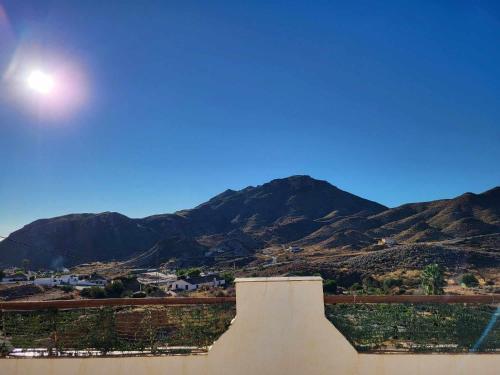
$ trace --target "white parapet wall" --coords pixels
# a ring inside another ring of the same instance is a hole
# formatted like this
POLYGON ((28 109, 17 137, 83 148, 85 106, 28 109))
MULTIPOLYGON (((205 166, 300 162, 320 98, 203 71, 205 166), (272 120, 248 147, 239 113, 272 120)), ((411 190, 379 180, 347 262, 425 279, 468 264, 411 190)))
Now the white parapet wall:
POLYGON ((0 359, 0 375, 158 375, 162 374, 211 375, 231 374, 236 375, 304 374, 353 375, 396 375, 464 375, 474 374, 495 375, 500 374, 500 355, 492 354, 359 354, 333 325, 324 316, 322 281, 319 277, 242 278, 236 280, 237 298, 237 315, 232 325, 213 346, 208 354, 180 356, 107 358, 76 358, 0 359))

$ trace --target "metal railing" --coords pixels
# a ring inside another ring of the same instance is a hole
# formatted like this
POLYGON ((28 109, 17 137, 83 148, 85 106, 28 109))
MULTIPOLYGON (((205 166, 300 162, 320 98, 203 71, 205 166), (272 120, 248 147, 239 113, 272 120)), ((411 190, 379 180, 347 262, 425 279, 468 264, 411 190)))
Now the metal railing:
MULTIPOLYGON (((19 357, 46 356, 105 356, 156 355, 205 352, 228 328, 236 313, 234 297, 181 298, 129 298, 68 300, 21 302, 0 302, 0 356, 19 357)), ((427 296, 409 295, 386 296, 364 295, 324 295, 325 315, 358 351, 378 353, 397 352, 500 352, 500 310, 496 307, 500 302, 500 295, 459 296, 455 295, 427 296)))
POLYGON ((497 306, 500 302, 500 295, 448 295, 430 296, 408 295, 382 296, 368 295, 334 295, 325 297, 325 315, 359 352, 386 353, 419 353, 432 352, 453 353, 474 352, 479 353, 490 352, 500 352, 500 310, 497 306))
POLYGON ((12 357, 57 356, 84 356, 153 355, 206 352, 210 346, 229 326, 236 313, 234 304, 235 299, 231 297, 214 298, 168 298, 72 300, 24 302, 0 302, 0 355, 12 357))

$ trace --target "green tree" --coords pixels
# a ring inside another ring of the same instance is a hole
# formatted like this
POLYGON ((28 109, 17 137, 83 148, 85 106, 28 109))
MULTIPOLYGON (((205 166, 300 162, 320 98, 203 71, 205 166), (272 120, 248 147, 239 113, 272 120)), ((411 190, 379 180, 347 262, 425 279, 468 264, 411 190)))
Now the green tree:
POLYGON ((93 286, 89 288, 85 288, 81 290, 80 295, 83 297, 97 299, 101 298, 105 298, 108 296, 107 295, 104 289, 96 286, 93 286))
POLYGON ((475 287, 479 285, 479 281, 478 280, 474 275, 470 273, 467 273, 463 275, 461 279, 461 283, 465 285, 467 287, 475 287))
POLYGON ((328 280, 324 280, 323 285, 323 289, 325 293, 332 294, 336 293, 337 289, 337 285, 336 281, 331 279, 326 279, 328 280))
POLYGON ((202 271, 198 268, 192 268, 187 270, 186 275, 190 277, 195 277, 200 276, 201 272, 202 271))
POLYGON ((228 286, 232 285, 234 282, 234 278, 235 280, 234 274, 230 272, 224 272, 221 276, 225 281, 225 285, 228 286))
POLYGON ((178 269, 176 272, 177 276, 182 276, 195 277, 200 275, 201 274, 201 270, 198 268, 190 268, 186 269, 178 269))
POLYGON ((28 272, 29 271, 30 261, 29 259, 23 259, 22 262, 24 272, 28 272))
POLYGON ((107 296, 107 297, 114 298, 118 298, 121 296, 125 289, 123 284, 121 280, 113 280, 112 282, 105 286, 105 292, 107 296))
POLYGON ((424 268, 421 274, 421 285, 426 295, 436 295, 443 294, 444 278, 443 271, 441 267, 437 264, 430 264, 424 268))

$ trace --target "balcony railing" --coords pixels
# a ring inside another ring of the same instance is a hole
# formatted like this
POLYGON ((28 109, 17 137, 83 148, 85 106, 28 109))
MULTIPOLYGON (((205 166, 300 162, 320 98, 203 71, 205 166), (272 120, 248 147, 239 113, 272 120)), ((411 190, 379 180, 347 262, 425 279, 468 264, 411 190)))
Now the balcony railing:
MULTIPOLYGON (((215 298, 167 298, 75 300, 32 302, 0 302, 0 355, 11 357, 49 356, 54 357, 161 355, 183 353, 188 354, 205 352, 228 328, 236 313, 234 297, 215 298)), ((325 315, 359 352, 500 352, 500 322, 496 320, 500 314, 496 306, 500 301, 500 296, 372 296, 324 295, 325 315)))
POLYGON ((78 300, 35 302, 10 302, 0 303, 1 315, 0 353, 5 356, 83 356, 152 355, 206 352, 208 348, 229 326, 235 315, 234 298, 159 298, 137 299, 78 300))
POLYGON ((467 352, 500 352, 500 309, 496 306, 500 301, 500 296, 492 295, 460 296, 447 295, 433 296, 415 296, 411 295, 387 296, 325 296, 325 315, 359 352, 385 353, 390 352, 444 352, 448 353, 467 352))

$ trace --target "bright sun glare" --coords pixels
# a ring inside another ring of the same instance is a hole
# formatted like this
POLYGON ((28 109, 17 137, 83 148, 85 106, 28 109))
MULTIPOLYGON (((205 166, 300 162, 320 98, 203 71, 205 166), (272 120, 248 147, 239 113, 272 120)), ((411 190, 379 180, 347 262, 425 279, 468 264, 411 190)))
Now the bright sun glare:
POLYGON ((39 70, 33 70, 29 75, 27 79, 27 83, 29 88, 39 93, 44 95, 49 94, 53 91, 55 84, 54 80, 52 76, 43 72, 39 70))

